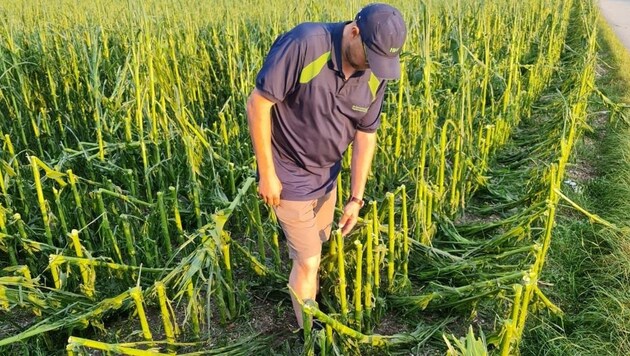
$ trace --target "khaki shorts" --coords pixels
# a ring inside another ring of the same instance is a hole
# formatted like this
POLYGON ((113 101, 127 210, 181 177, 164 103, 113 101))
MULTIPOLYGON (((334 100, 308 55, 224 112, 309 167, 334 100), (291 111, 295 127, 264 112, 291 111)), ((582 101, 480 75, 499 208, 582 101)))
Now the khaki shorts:
POLYGON ((311 257, 321 255, 322 247, 322 243, 328 241, 331 231, 336 200, 336 188, 321 198, 304 201, 298 201, 280 200, 280 204, 274 210, 282 228, 286 238, 289 251, 289 257, 294 260, 301 260, 311 257))

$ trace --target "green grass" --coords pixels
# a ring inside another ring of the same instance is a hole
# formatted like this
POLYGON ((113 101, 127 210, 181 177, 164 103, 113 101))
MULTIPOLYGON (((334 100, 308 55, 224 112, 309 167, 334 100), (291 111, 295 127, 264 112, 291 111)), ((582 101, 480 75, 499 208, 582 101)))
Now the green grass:
MULTIPOLYGON (((545 288, 548 295, 566 313, 563 319, 543 314, 534 315, 529 321, 529 327, 521 351, 525 355, 630 355, 630 161, 630 129, 619 112, 609 112, 610 108, 595 104, 592 109, 594 131, 586 136, 577 151, 578 160, 574 162, 573 175, 569 175, 582 189, 572 193, 570 197, 584 208, 621 228, 623 232, 615 232, 593 224, 584 216, 570 208, 562 209, 558 219, 558 225, 543 280, 551 284, 545 288)), ((615 103, 630 103, 630 73, 626 70, 630 65, 630 55, 616 38, 604 20, 600 20, 600 57, 597 82, 598 89, 615 103)), ((572 191, 566 184, 563 190, 572 191)))

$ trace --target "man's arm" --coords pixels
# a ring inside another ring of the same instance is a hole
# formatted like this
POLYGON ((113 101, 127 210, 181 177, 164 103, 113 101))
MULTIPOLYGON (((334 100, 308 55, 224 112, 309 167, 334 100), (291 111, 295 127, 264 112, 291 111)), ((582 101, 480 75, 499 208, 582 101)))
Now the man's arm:
POLYGON ((263 96, 258 89, 254 89, 247 101, 247 116, 250 134, 252 141, 260 178, 259 183, 259 194, 266 203, 272 206, 277 206, 280 202, 280 194, 282 187, 281 183, 277 176, 273 162, 271 143, 271 109, 274 103, 263 96))
MULTIPOLYGON (((352 196, 359 199, 363 199, 365 186, 370 168, 376 145, 376 132, 368 133, 356 130, 353 146, 351 166, 351 192, 352 196)), ((359 203, 350 201, 345 205, 343 215, 339 221, 339 225, 342 230, 342 236, 347 235, 355 225, 357 221, 361 207, 359 203)))

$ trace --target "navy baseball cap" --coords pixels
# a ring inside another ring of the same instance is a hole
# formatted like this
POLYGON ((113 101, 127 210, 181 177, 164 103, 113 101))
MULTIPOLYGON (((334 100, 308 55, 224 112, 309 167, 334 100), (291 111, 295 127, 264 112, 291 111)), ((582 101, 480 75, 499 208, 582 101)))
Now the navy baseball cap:
POLYGON ((355 19, 360 31, 361 38, 366 48, 367 59, 371 70, 379 79, 396 79, 400 78, 400 70, 399 53, 405 41, 407 32, 406 26, 401 14, 397 9, 389 5, 380 3, 374 3, 366 6, 360 10, 355 19))

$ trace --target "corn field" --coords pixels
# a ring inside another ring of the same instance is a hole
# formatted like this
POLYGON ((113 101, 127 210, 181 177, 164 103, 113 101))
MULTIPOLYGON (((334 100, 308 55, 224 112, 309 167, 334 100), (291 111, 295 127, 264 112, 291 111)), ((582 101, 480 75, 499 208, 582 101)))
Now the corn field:
MULTIPOLYGON (((269 47, 277 35, 303 21, 340 21, 352 19, 364 2, 180 0, 14 1, 0 3, 0 316, 0 353, 23 354, 25 350, 74 355, 102 352, 118 354, 212 354, 253 355, 270 350, 283 355, 275 334, 251 333, 225 343, 217 342, 216 331, 235 323, 247 323, 253 295, 278 290, 288 302, 288 263, 282 234, 270 209, 257 198, 254 161, 244 106, 269 47), (124 317, 135 329, 132 334, 106 338, 115 317, 124 317)), ((415 353, 459 354, 470 344, 460 340, 469 329, 484 340, 489 354, 517 355, 529 313, 563 313, 546 296, 540 278, 553 236, 554 220, 574 144, 588 125, 587 105, 594 88, 596 45, 596 9, 587 0, 463 1, 391 1, 405 16, 409 35, 402 54, 403 78, 389 84, 378 134, 378 146, 366 192, 367 203, 356 229, 344 239, 337 230, 323 250, 321 274, 322 304, 301 300, 305 317, 322 320, 326 329, 313 335, 308 329, 303 354, 311 354, 316 343, 326 355, 415 353), (401 321, 398 331, 384 334, 379 327, 394 315, 401 321)), ((338 185, 338 204, 349 198, 350 152, 346 152, 338 185)))

